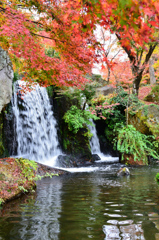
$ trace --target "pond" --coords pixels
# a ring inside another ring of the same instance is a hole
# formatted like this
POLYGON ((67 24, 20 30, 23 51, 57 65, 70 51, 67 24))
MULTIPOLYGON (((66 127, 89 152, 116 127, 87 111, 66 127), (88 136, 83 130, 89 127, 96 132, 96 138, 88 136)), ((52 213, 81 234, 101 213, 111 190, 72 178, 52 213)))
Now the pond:
POLYGON ((130 167, 131 177, 116 177, 115 173, 119 169, 120 165, 118 163, 109 165, 104 164, 100 165, 96 171, 69 173, 64 176, 43 179, 37 183, 37 189, 35 193, 22 197, 7 204, 0 210, 0 240, 84 240, 88 239, 103 240, 122 239, 120 240, 137 239, 141 239, 152 240, 159 239, 159 185, 155 182, 154 178, 159 169, 159 165, 140 167, 130 167))

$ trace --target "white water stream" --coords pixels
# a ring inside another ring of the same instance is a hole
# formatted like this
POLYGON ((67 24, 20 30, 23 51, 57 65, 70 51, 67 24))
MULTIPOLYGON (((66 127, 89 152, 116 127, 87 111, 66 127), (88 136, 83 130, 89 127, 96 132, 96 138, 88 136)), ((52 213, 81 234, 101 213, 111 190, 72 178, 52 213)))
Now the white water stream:
POLYGON ((33 160, 40 162, 45 164, 46 159, 52 159, 52 166, 56 164, 56 159, 59 154, 63 154, 59 146, 58 138, 56 129, 57 125, 48 96, 46 89, 37 85, 33 91, 29 92, 23 96, 23 100, 22 102, 18 96, 19 88, 20 90, 19 84, 25 84, 19 80, 14 86, 14 96, 12 100, 13 111, 16 118, 16 122, 17 146, 18 144, 17 152, 18 156, 21 156, 33 160))
MULTIPOLYGON (((57 133, 57 123, 52 110, 52 107, 49 100, 47 92, 45 88, 41 87, 37 84, 31 92, 29 92, 23 96, 23 100, 22 101, 18 95, 20 89, 19 85, 25 83, 21 81, 17 81, 14 86, 14 95, 12 99, 12 104, 13 110, 16 120, 15 128, 16 128, 17 149, 17 153, 18 157, 24 157, 47 165, 53 167, 58 167, 58 164, 56 160, 58 156, 63 154, 60 148, 57 133)), ((98 139, 95 126, 89 126, 93 136, 90 143, 92 154, 98 154, 101 159, 97 162, 104 162, 108 161, 117 162, 119 158, 112 158, 111 156, 102 154, 100 150, 99 140, 98 139)), ((87 172, 94 171, 98 170, 98 167, 85 167, 81 168, 66 168, 63 169, 72 172, 87 172)))
POLYGON ((101 160, 96 161, 98 162, 118 162, 119 160, 119 158, 117 157, 111 157, 110 155, 106 155, 101 152, 100 147, 99 138, 98 138, 96 129, 95 124, 93 121, 94 120, 89 120, 91 121, 93 125, 91 125, 93 126, 89 125, 89 128, 91 132, 93 135, 90 141, 90 145, 92 154, 97 154, 100 158, 101 160))

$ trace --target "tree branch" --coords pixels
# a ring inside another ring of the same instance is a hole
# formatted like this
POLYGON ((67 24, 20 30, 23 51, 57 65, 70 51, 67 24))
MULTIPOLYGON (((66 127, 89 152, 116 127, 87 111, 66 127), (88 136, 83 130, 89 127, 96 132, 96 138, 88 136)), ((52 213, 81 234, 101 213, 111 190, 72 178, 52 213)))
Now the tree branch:
MULTIPOLYGON (((130 62, 134 63, 136 59, 135 58, 132 54, 130 49, 129 51, 125 46, 124 46, 121 47, 124 49, 128 56, 130 60, 130 62)), ((121 41, 121 38, 119 34, 117 32, 116 35, 119 41, 121 41)))
POLYGON ((150 45, 150 47, 148 53, 146 55, 145 60, 143 64, 143 66, 147 64, 154 50, 158 44, 157 41, 154 45, 150 45))

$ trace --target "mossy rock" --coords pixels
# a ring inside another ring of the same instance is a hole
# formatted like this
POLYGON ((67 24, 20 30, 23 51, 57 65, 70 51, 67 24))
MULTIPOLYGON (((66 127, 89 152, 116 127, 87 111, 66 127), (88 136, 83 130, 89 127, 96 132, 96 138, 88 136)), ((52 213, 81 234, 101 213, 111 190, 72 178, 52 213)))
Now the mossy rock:
POLYGON ((65 114, 70 108, 73 104, 74 105, 78 106, 79 102, 75 99, 71 99, 70 101, 70 98, 64 95, 54 92, 54 101, 53 99, 54 107, 54 113, 56 117, 58 124, 59 128, 60 144, 62 146, 63 150, 66 154, 70 154, 77 158, 90 159, 91 157, 91 152, 89 144, 89 139, 87 135, 87 128, 83 128, 81 129, 75 134, 71 131, 69 131, 68 126, 65 122, 63 118, 65 114))
POLYGON ((6 158, 4 159, 0 159, 0 205, 6 202, 18 197, 25 192, 31 191, 36 185, 34 181, 35 172, 32 168, 28 168, 28 176, 30 176, 33 178, 26 177, 26 174, 24 174, 24 170, 26 173, 26 168, 24 168, 22 169, 18 163, 18 159, 10 158, 6 158))
POLYGON ((129 114, 129 124, 132 124, 136 129, 142 133, 147 135, 151 135, 152 134, 159 142, 159 106, 152 104, 150 105, 146 105, 141 108, 137 111, 136 110, 136 114, 132 116, 132 115, 129 114))
POLYGON ((159 85, 157 85, 153 87, 151 91, 144 99, 146 101, 150 102, 159 103, 159 85))
POLYGON ((63 131, 63 146, 66 153, 69 154, 73 155, 76 157, 81 158, 85 158, 85 160, 87 160, 91 159, 91 152, 90 148, 89 141, 88 137, 85 135, 87 131, 87 129, 81 129, 75 134, 69 131, 68 128, 65 128, 63 131))

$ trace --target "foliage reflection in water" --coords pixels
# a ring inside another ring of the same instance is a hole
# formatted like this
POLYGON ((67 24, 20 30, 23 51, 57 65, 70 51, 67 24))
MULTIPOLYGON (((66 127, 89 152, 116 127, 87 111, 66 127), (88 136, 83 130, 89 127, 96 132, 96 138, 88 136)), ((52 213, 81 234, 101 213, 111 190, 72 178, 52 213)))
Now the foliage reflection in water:
POLYGON ((85 239, 106 240, 119 239, 123 240, 130 239, 156 240, 159 239, 159 187, 154 179, 157 172, 159 172, 159 166, 151 167, 130 168, 132 176, 119 178, 114 175, 119 167, 119 164, 114 164, 109 167, 101 166, 100 171, 85 173, 69 173, 68 175, 51 179, 44 179, 37 184, 37 191, 32 195, 27 196, 9 203, 1 209, 0 218, 0 240, 74 240, 78 239, 81 240, 85 239))

